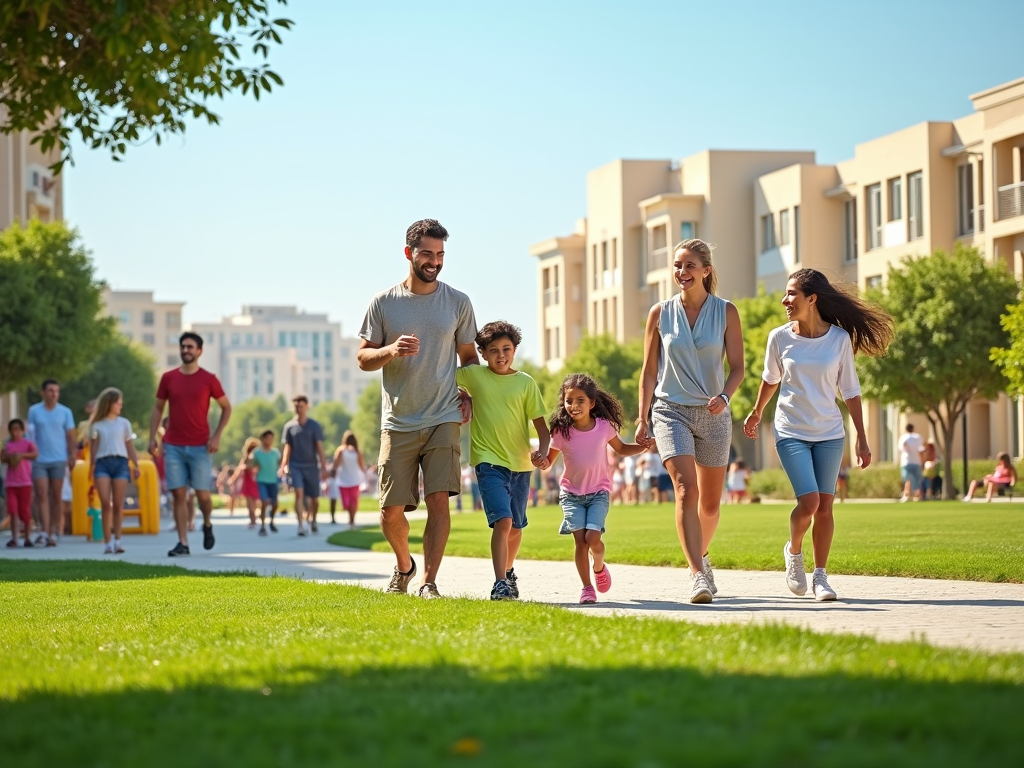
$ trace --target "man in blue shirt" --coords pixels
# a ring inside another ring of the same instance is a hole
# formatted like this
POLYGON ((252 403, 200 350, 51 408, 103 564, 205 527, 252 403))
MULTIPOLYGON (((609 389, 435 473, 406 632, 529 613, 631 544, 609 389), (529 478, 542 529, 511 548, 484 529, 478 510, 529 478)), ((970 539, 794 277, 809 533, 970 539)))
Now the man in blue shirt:
POLYGON ((60 385, 55 379, 47 379, 41 386, 42 402, 31 406, 28 410, 28 434, 38 448, 38 458, 33 462, 32 473, 35 496, 39 501, 43 531, 37 543, 43 543, 47 546, 57 546, 57 536, 63 533, 64 524, 61 494, 66 474, 74 468, 76 447, 75 424, 72 412, 68 407, 59 404, 60 385))

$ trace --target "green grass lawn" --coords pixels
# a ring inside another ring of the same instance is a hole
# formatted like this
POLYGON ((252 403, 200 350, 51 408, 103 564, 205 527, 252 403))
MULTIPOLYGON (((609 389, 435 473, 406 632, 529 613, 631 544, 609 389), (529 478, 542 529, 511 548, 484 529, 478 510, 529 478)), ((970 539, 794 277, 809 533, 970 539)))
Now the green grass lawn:
MULTIPOLYGON (((834 573, 1024 582, 1024 507, 1010 504, 969 505, 958 502, 930 502, 909 504, 836 504, 836 533, 828 567, 834 573)), ((790 506, 772 504, 723 506, 719 529, 710 550, 715 567, 783 571, 782 548, 789 536, 790 506)), ((608 560, 613 563, 680 567, 686 563, 675 532, 671 505, 651 505, 613 507, 609 515, 606 536, 608 560)), ((556 534, 562 515, 558 507, 530 508, 520 558, 570 561, 574 553, 570 538, 556 534)), ((446 554, 488 558, 490 531, 481 512, 452 516, 452 531, 446 554)), ((328 541, 339 545, 390 551, 378 528, 365 528, 333 534, 328 541)), ((413 521, 410 538, 414 551, 421 552, 423 521, 413 521)), ((809 536, 804 545, 809 554, 809 536)))
POLYGON ((1024 655, 992 656, 844 636, 822 636, 783 626, 700 626, 649 619, 592 617, 544 605, 446 599, 425 601, 355 587, 104 562, 0 561, 0 752, 3 764, 20 768, 63 766, 401 766, 464 765, 470 766, 879 765, 919 766, 1022 765, 1024 745, 1012 724, 1024 718, 1024 655))

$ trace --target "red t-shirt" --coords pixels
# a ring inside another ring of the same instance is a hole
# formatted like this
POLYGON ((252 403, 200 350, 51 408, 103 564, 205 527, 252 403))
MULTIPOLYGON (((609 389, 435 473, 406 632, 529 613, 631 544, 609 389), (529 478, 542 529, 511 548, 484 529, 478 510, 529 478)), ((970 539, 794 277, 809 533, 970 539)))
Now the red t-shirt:
POLYGON ((225 394, 221 384, 215 375, 201 368, 193 374, 187 375, 176 369, 168 371, 162 375, 156 394, 157 399, 166 401, 169 406, 169 423, 163 442, 173 445, 187 447, 204 446, 209 442, 210 432, 208 418, 210 400, 222 398, 225 394))

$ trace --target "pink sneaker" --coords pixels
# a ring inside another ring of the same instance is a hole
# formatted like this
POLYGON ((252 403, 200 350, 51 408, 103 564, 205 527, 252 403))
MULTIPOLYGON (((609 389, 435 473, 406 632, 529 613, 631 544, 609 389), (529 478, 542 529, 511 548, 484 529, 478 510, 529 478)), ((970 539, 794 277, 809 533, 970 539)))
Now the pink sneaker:
POLYGON ((612 579, 606 562, 601 572, 594 572, 597 592, 604 593, 608 592, 612 584, 612 579))
POLYGON ((593 586, 585 586, 582 591, 580 599, 580 604, 589 604, 597 602, 596 594, 593 586))

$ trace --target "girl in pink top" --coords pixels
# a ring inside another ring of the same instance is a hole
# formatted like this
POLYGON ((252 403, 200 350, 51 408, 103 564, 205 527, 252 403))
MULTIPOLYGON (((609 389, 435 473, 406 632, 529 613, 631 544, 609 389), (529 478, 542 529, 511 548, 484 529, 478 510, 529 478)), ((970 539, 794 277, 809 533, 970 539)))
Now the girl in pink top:
MULTIPOLYGON (((997 456, 997 464, 993 473, 984 477, 984 482, 986 486, 986 502, 991 502, 995 491, 999 489, 1007 489, 1016 484, 1017 474, 1007 453, 1001 451, 997 456)), ((971 482, 963 501, 970 501, 980 484, 977 480, 971 482)))
POLYGON ((24 547, 33 547, 30 538, 32 486, 32 460, 38 456, 37 447, 32 441, 25 439, 25 425, 21 419, 15 418, 10 421, 8 427, 11 438, 0 451, 0 461, 8 466, 6 481, 6 494, 7 510, 10 520, 12 539, 6 546, 13 548, 18 546, 18 524, 19 520, 23 523, 25 539, 24 547))
POLYGON ((540 469, 547 469, 561 451, 564 458, 564 471, 560 480, 560 500, 564 518, 558 533, 573 536, 575 543, 575 563, 583 584, 580 603, 596 603, 596 594, 591 579, 591 555, 593 559, 594 580, 600 593, 607 592, 611 585, 610 572, 604 560, 605 548, 602 538, 609 506, 609 493, 612 488, 612 474, 606 456, 606 447, 610 445, 615 451, 624 456, 636 455, 646 450, 643 446, 632 443, 623 443, 617 434, 622 424, 622 408, 612 395, 600 389, 590 376, 583 374, 570 374, 562 383, 558 399, 558 409, 550 420, 551 448, 540 469))

